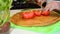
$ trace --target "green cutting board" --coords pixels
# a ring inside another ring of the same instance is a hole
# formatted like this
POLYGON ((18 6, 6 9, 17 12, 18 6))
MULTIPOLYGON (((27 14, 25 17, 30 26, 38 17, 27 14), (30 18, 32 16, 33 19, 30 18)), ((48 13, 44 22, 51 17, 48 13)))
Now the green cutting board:
POLYGON ((22 29, 32 31, 37 32, 48 33, 54 33, 60 31, 60 22, 59 20, 56 24, 48 25, 50 26, 40 27, 28 27, 18 26, 12 23, 11 22, 11 27, 14 28, 22 29))
MULTIPOLYGON (((12 23, 11 22, 11 27, 14 28, 26 30, 36 32, 41 32, 45 34, 46 33, 50 33, 48 34, 54 33, 60 31, 60 21, 59 21, 54 24, 48 26, 40 27, 25 27, 16 25, 12 23)), ((14 10, 14 12, 15 12, 15 11, 14 10)))

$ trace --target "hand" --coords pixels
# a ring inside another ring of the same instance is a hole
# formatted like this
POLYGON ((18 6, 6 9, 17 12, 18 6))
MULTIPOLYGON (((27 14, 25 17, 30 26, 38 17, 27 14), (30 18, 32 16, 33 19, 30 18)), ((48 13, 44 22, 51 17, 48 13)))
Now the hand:
POLYGON ((35 0, 39 6, 40 5, 42 4, 47 1, 45 0, 35 0))
POLYGON ((60 10, 60 2, 54 1, 50 2, 49 2, 44 9, 44 11, 48 11, 47 10, 51 11, 55 9, 58 10, 60 10))
POLYGON ((37 2, 42 2, 42 3, 47 1, 45 0, 37 0, 37 2))

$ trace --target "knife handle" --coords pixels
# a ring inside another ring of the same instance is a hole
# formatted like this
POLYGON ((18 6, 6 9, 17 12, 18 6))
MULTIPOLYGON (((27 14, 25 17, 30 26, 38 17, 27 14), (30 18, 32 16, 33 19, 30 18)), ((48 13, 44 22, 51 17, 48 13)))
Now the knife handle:
POLYGON ((55 10, 52 10, 60 14, 60 10, 53 9, 55 10))

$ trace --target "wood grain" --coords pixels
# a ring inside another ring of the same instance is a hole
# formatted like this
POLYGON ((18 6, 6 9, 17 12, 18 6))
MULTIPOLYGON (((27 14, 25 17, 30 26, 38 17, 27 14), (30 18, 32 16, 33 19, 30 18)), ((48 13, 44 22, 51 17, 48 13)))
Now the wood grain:
POLYGON ((37 16, 32 19, 23 19, 22 16, 22 12, 19 12, 17 13, 11 17, 11 22, 12 22, 17 25, 22 26, 43 26, 52 25, 56 23, 56 22, 60 20, 60 19, 59 15, 53 12, 50 12, 52 13, 48 16, 42 16, 42 15, 38 17, 39 16, 37 16))

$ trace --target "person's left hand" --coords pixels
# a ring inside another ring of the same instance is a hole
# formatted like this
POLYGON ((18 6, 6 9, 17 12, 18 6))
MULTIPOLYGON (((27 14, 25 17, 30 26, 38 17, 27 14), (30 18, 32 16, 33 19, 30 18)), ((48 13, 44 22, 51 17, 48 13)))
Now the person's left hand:
POLYGON ((41 5, 45 2, 47 1, 45 0, 35 0, 39 6, 40 5, 41 5))

